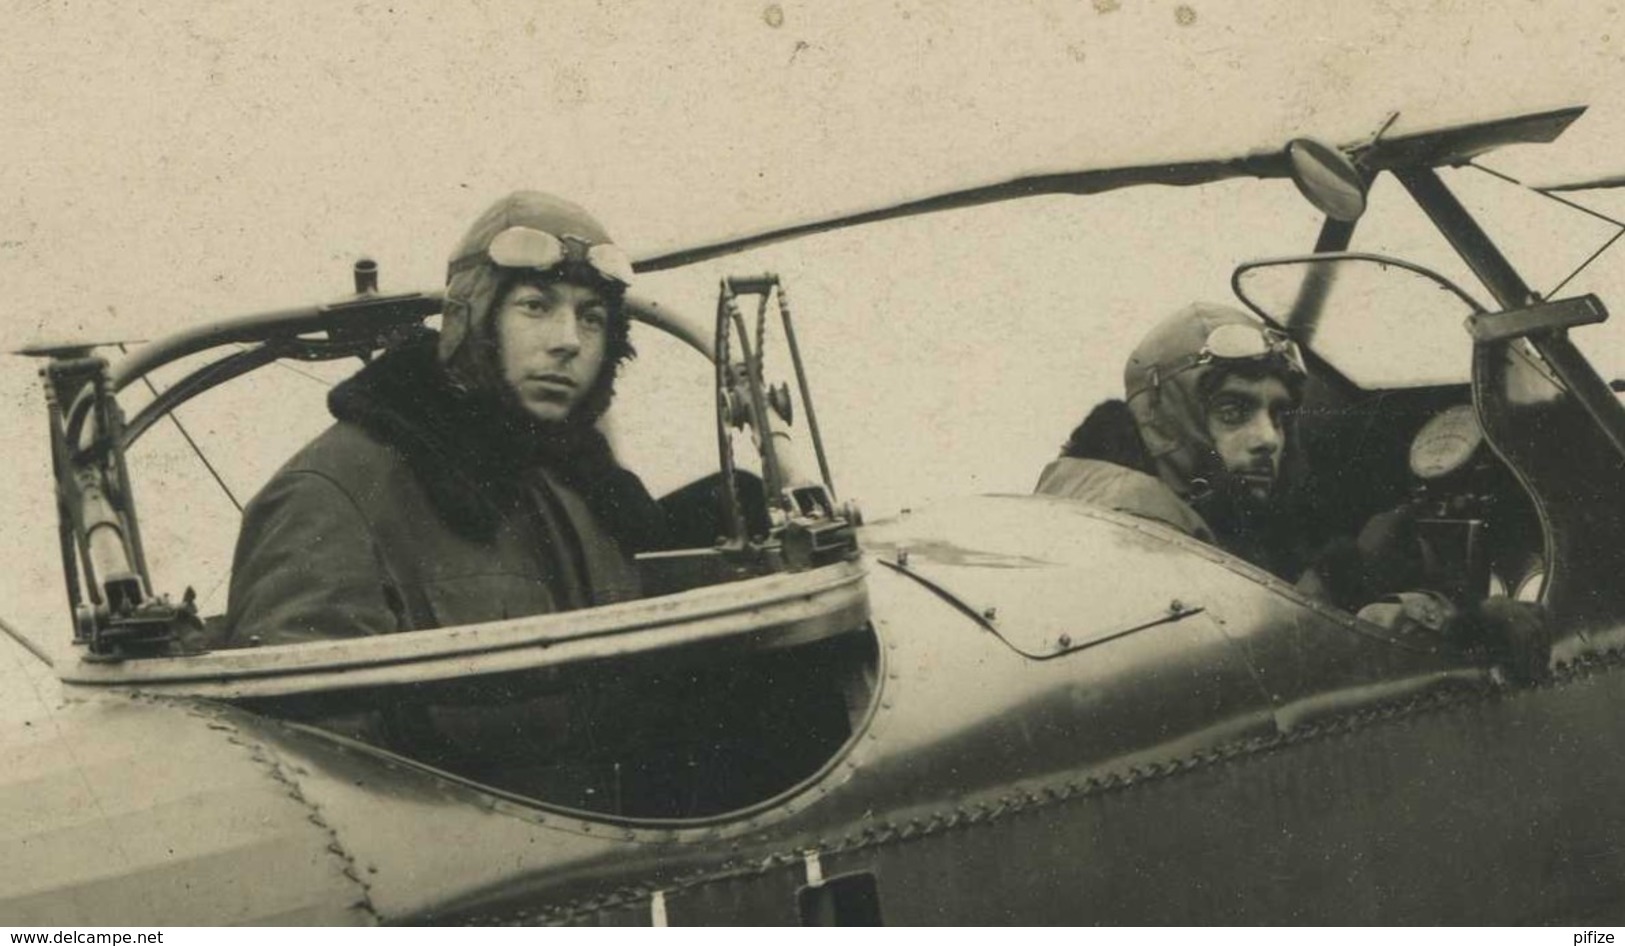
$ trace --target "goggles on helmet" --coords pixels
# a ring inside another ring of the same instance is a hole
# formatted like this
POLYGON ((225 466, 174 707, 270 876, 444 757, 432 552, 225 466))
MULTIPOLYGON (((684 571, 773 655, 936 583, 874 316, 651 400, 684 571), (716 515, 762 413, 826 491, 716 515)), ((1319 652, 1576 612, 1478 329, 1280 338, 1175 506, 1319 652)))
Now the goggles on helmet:
POLYGON ((1294 341, 1284 333, 1266 326, 1232 323, 1219 326, 1212 330, 1192 365, 1205 365, 1213 362, 1242 361, 1277 358, 1296 374, 1307 374, 1300 350, 1294 341))
POLYGON ((1229 323, 1217 327, 1210 331, 1202 347, 1193 357, 1166 369, 1152 368, 1147 386, 1128 395, 1131 399, 1143 391, 1158 387, 1162 380, 1191 369, 1212 364, 1269 360, 1274 359, 1295 375, 1305 376, 1307 372, 1299 347, 1291 338, 1281 331, 1264 325, 1229 323))
POLYGON ((574 236, 561 236, 526 226, 514 226, 497 233, 485 250, 462 257, 452 262, 449 272, 454 275, 487 259, 498 266, 516 269, 553 270, 568 261, 583 262, 601 278, 624 287, 630 284, 633 273, 632 261, 620 248, 610 243, 591 243, 574 236))

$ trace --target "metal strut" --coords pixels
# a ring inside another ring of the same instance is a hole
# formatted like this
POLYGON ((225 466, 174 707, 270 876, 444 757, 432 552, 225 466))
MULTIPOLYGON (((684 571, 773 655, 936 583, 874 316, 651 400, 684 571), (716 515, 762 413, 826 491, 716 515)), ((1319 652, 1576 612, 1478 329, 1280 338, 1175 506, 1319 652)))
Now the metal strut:
MULTIPOLYGON (((1412 167, 1392 171, 1423 210, 1497 300, 1503 310, 1524 308, 1540 300, 1433 169, 1412 167)), ((1572 343, 1564 328, 1530 332, 1526 337, 1621 455, 1625 458, 1625 409, 1572 343)))
POLYGON ((853 508, 835 509, 830 468, 818 427, 805 367, 794 332, 793 321, 779 276, 770 273, 757 276, 724 278, 720 287, 715 328, 717 427, 727 506, 726 524, 733 534, 727 538, 735 548, 744 549, 752 541, 746 534, 735 479, 735 463, 728 428, 751 428, 759 458, 771 525, 762 547, 775 546, 791 569, 809 567, 856 553, 854 529, 859 517, 853 508), (790 353, 800 399, 807 416, 822 481, 814 482, 795 471, 791 456, 780 449, 791 442, 787 429, 794 421, 794 408, 787 385, 768 386, 764 369, 769 308, 776 308, 790 353), (748 326, 738 301, 741 295, 758 296, 754 326, 748 326))

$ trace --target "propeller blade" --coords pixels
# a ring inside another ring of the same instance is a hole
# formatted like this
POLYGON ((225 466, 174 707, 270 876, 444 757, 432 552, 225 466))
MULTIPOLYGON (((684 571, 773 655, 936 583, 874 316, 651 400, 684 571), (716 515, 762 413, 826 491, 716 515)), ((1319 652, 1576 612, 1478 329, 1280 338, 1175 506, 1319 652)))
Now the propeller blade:
POLYGON ((1086 195, 1142 184, 1196 185, 1240 176, 1281 177, 1286 166, 1282 153, 1253 155, 1225 160, 1210 160, 1032 175, 998 183, 982 185, 823 219, 797 223, 641 258, 634 262, 635 271, 641 273, 672 269, 774 243, 823 232, 882 221, 1028 197, 1056 194, 1086 195))
MULTIPOLYGON (((676 268, 799 237, 876 222, 1041 195, 1085 195, 1145 184, 1188 186, 1241 177, 1273 178, 1288 176, 1291 168, 1283 147, 1231 157, 1035 174, 729 237, 697 245, 642 256, 634 262, 635 272, 646 273, 676 268)), ((1581 106, 1438 128, 1343 146, 1366 169, 1373 172, 1397 167, 1457 165, 1492 149, 1512 143, 1539 143, 1552 141, 1586 110, 1581 106)))

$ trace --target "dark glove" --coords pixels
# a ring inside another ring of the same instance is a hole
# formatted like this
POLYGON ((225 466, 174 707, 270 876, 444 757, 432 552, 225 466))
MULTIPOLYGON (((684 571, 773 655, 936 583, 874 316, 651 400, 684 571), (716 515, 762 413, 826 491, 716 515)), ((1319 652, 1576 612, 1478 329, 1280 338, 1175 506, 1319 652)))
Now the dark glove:
POLYGON ((1384 628, 1401 638, 1433 638, 1468 652, 1481 654, 1502 669, 1508 681, 1528 685, 1549 677, 1553 637, 1543 606, 1504 598, 1487 598, 1461 608, 1434 592, 1404 592, 1367 605, 1359 610, 1359 618, 1384 628))
POLYGON ((1373 598, 1421 587, 1425 578, 1425 561, 1416 523, 1420 510, 1417 506, 1407 503, 1370 517, 1354 541, 1362 563, 1365 593, 1373 598))
POLYGON ((1299 591, 1311 597, 1326 601, 1346 610, 1355 611, 1369 600, 1365 592, 1364 569, 1360 553, 1353 540, 1342 535, 1324 545, 1295 584, 1299 591))

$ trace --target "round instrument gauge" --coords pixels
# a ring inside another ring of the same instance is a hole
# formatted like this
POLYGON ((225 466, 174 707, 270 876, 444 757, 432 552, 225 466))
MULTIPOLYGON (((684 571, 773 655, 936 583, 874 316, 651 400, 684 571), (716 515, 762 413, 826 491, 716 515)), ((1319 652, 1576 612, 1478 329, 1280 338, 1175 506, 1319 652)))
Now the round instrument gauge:
POLYGON ((1484 439, 1471 404, 1455 406, 1442 411, 1427 422, 1412 441, 1409 457, 1410 468, 1417 477, 1427 480, 1438 479, 1460 470, 1476 453, 1484 439))

